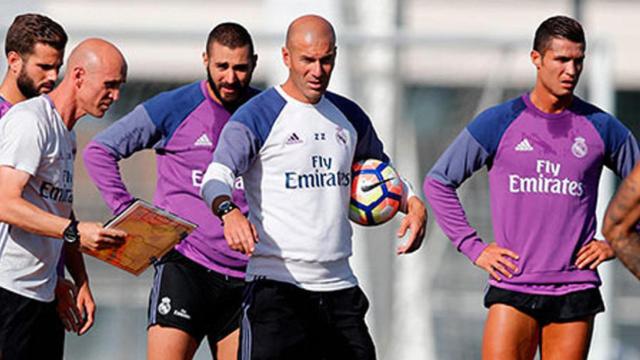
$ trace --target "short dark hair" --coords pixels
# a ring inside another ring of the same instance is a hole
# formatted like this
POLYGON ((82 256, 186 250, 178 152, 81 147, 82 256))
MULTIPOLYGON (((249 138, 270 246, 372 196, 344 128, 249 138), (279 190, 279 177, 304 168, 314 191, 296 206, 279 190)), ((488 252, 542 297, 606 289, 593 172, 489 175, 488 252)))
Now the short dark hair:
POLYGON ((230 22, 222 23, 213 28, 209 34, 206 45, 206 51, 209 53, 211 45, 215 42, 232 49, 243 47, 248 45, 251 54, 254 54, 254 49, 252 39, 248 31, 244 27, 239 24, 230 22))
POLYGON ((7 31, 5 42, 5 55, 12 51, 17 53, 22 56, 26 56, 32 54, 37 43, 42 43, 50 46, 59 51, 63 51, 68 41, 68 37, 62 26, 46 16, 42 15, 29 13, 17 16, 7 31))
POLYGON ((543 55, 553 38, 563 38, 573 42, 582 44, 586 50, 586 43, 584 31, 580 23, 574 19, 566 16, 554 16, 543 21, 536 31, 533 46, 533 50, 537 51, 543 55))

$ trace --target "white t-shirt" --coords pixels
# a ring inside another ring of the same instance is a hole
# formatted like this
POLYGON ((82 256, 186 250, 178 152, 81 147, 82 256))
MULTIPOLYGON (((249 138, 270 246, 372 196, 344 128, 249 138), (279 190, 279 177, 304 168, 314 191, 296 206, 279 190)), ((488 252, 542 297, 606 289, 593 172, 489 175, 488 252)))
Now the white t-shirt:
MULTIPOLYGON (((75 132, 68 130, 48 97, 44 95, 20 103, 12 107, 0 121, 0 166, 8 166, 27 173, 31 175, 22 195, 25 200, 45 211, 63 217, 70 217, 72 210, 73 166, 76 150, 75 132)), ((0 223, 0 287, 32 299, 49 302, 53 300, 57 276, 56 269, 63 242, 59 239, 41 236, 4 223, 0 223)))

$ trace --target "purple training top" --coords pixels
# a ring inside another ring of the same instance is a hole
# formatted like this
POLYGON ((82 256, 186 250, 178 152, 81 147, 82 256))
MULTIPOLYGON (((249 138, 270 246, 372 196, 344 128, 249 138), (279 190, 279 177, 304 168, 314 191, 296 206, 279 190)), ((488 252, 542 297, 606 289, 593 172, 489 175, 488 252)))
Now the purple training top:
POLYGON ((12 104, 7 101, 7 100, 0 96, 0 118, 4 116, 9 109, 11 108, 12 104))
POLYGON ((557 295, 599 286, 600 280, 597 271, 577 268, 574 264, 579 249, 593 239, 596 229, 595 211, 599 179, 603 166, 609 167, 619 176, 626 176, 639 158, 638 144, 632 134, 614 117, 576 97, 569 109, 557 114, 545 113, 536 108, 525 95, 489 109, 477 116, 458 136, 427 174, 424 184, 424 192, 432 207, 438 223, 456 247, 474 262, 486 246, 468 222, 455 189, 476 171, 486 165, 488 169, 494 238, 497 244, 515 252, 521 257, 513 261, 519 269, 512 279, 503 279, 500 283, 490 278, 489 283, 493 286, 527 293, 557 295))
MULTIPOLYGON (((157 187, 154 198, 155 205, 198 224, 197 229, 176 246, 176 250, 195 262, 207 268, 232 277, 243 278, 246 267, 247 257, 229 248, 224 238, 221 222, 206 205, 199 194, 203 174, 210 162, 221 131, 231 114, 211 98, 207 90, 206 81, 200 81, 157 95, 138 106, 130 113, 97 135, 84 150, 84 159, 87 170, 108 205, 114 213, 120 212, 134 200, 124 185, 119 170, 118 161, 128 157, 139 150, 153 148, 157 156, 157 187)), ((233 194, 233 201, 246 213, 247 207, 243 192, 238 189, 233 194)), ((250 89, 252 96, 259 92, 254 89, 250 89)))

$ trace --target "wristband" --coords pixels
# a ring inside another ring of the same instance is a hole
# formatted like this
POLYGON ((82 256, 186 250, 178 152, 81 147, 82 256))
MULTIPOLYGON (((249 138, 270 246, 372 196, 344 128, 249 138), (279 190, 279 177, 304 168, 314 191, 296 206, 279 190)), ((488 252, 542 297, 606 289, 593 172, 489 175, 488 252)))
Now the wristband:
POLYGON ((235 209, 239 209, 238 208, 233 202, 229 200, 225 200, 219 204, 214 213, 222 221, 222 217, 235 209))

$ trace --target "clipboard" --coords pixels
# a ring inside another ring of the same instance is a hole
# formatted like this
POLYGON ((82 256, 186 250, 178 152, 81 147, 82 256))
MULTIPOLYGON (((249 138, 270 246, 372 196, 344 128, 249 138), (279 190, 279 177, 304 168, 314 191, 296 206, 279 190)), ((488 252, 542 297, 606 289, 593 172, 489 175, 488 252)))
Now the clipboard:
POLYGON ((81 251, 137 276, 169 251, 178 243, 196 229, 197 225, 168 212, 142 200, 136 200, 123 211, 105 224, 105 228, 112 228, 122 230, 128 233, 124 244, 118 248, 104 249, 95 251, 81 248, 81 251))

